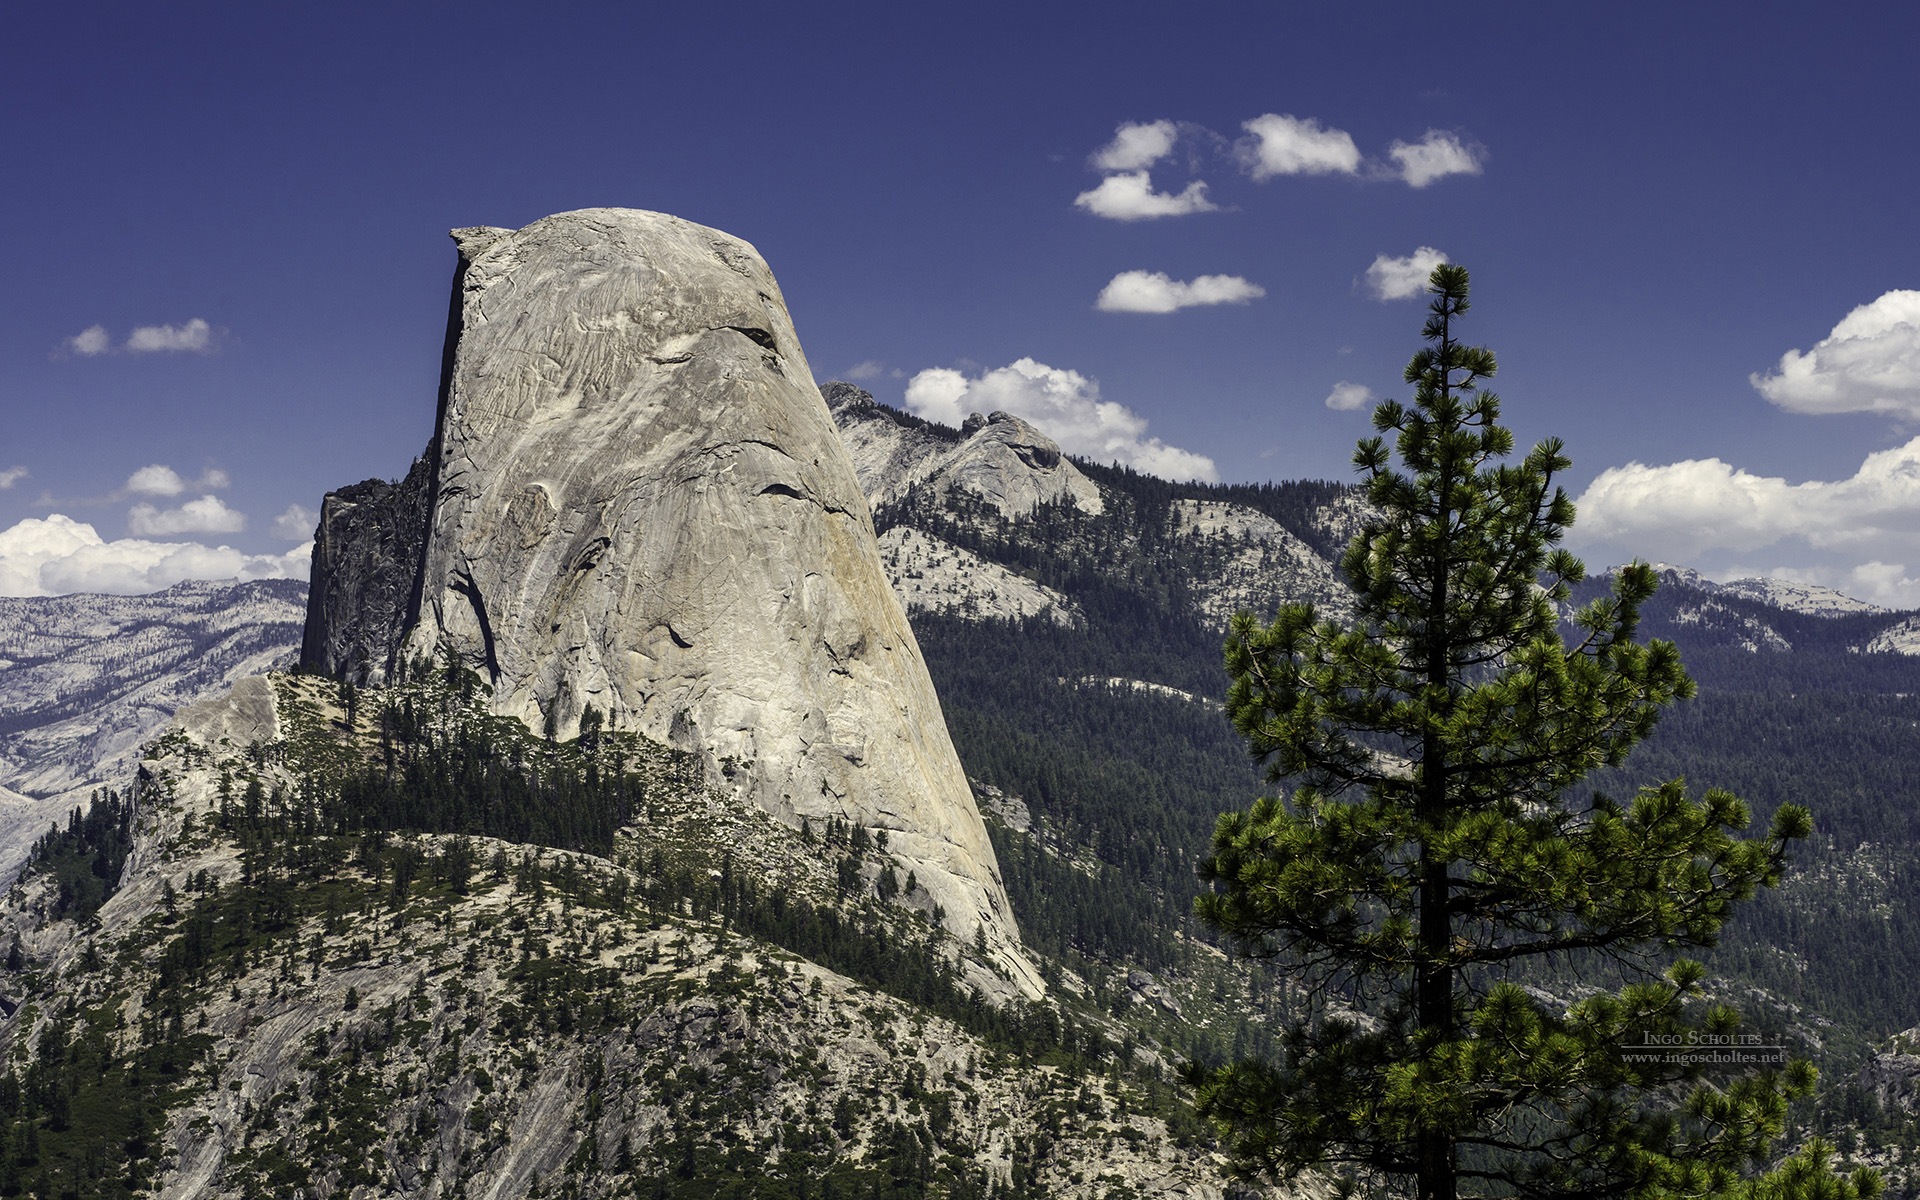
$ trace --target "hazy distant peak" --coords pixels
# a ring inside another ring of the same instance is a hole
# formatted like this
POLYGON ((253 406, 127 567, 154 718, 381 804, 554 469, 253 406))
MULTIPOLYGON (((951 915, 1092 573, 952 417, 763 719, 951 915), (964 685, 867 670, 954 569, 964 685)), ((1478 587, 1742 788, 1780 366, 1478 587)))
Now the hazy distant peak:
MULTIPOLYGON (((1704 592, 1732 595, 1760 602, 1789 612, 1828 617, 1867 613, 1884 613, 1892 611, 1823 586, 1778 578, 1744 578, 1722 583, 1715 582, 1691 568, 1663 562, 1650 564, 1665 583, 1689 587, 1704 592)), ((1614 565, 1605 574, 1617 574, 1623 567, 1614 565)))
POLYGON ((1822 616, 1837 616, 1856 613, 1885 613, 1891 610, 1852 597, 1833 589, 1819 585, 1774 578, 1746 578, 1731 581, 1723 586, 1723 590, 1792 611, 1822 616))

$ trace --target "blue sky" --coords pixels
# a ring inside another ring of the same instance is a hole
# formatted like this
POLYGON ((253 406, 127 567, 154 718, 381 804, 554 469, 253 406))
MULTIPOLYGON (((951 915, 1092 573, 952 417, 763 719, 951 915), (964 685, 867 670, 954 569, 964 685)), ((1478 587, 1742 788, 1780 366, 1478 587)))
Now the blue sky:
POLYGON ((1575 459, 1576 543, 1598 566, 1638 554, 1727 574, 1783 572, 1897 606, 1920 606, 1919 132, 1908 53, 1920 30, 1906 6, 1651 5, 735 5, 45 6, 11 15, 0 53, 0 211, 9 232, 0 347, 0 592, 146 588, 196 574, 300 572, 304 518, 331 486, 401 473, 429 436, 453 251, 445 230, 603 204, 665 210, 748 238, 774 266, 819 380, 856 375, 881 399, 938 415, 986 406, 1024 408, 1072 449, 1228 480, 1345 476, 1373 396, 1405 396, 1399 370, 1418 343, 1419 301, 1379 295, 1425 249, 1469 266, 1477 289, 1469 333, 1500 355, 1499 390, 1522 442, 1557 433, 1575 459))

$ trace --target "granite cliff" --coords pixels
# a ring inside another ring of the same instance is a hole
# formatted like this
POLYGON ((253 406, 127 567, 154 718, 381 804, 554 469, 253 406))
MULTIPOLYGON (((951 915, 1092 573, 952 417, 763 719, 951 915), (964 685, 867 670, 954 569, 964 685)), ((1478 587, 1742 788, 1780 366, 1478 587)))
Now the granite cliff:
POLYGON ((866 499, 807 364, 775 279, 755 249, 734 237, 662 214, 596 208, 547 218, 518 231, 481 227, 454 231, 460 255, 436 430, 422 470, 385 492, 366 485, 330 496, 317 543, 303 663, 325 673, 377 683, 403 659, 451 657, 486 683, 493 711, 560 739, 576 736, 586 715, 700 756, 711 782, 730 785, 788 826, 843 821, 889 837, 947 927, 965 940, 980 937, 1017 993, 1038 994, 1039 978, 1021 950, 997 864, 949 737, 919 649, 883 567, 866 499), (415 566, 408 531, 421 515, 425 532, 415 566))

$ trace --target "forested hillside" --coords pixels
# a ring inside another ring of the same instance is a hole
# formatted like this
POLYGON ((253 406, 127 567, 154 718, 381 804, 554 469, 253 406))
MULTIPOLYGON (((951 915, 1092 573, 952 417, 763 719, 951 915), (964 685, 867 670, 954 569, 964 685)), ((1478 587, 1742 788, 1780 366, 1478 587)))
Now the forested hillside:
MULTIPOLYGON (((881 521, 910 523, 1064 593, 1086 616, 1084 624, 973 621, 955 614, 918 613, 914 621, 964 763, 976 778, 1024 798, 1034 815, 1035 835, 993 830, 1024 931, 1037 944, 1095 974, 1141 966, 1165 975, 1177 991, 1208 977, 1217 962, 1191 918, 1195 862, 1205 852, 1216 816, 1270 790, 1218 706, 1227 680, 1221 663, 1222 631, 1199 610, 1198 592, 1237 548, 1227 539, 1181 539, 1172 530, 1176 500, 1224 500, 1260 509, 1323 554, 1337 555, 1339 486, 1311 483, 1252 489, 1179 484, 1080 463, 1102 486, 1108 509, 1095 517, 1058 505, 1012 523, 953 499, 937 510, 912 498, 881 513, 881 521)), ((1799 849, 1787 884, 1744 907, 1709 960, 1728 997, 1811 1051, 1827 1073, 1820 1110, 1800 1114, 1810 1127, 1864 1129, 1863 1153, 1920 1146, 1920 1129, 1906 1110, 1880 1107, 1857 1081, 1878 1047, 1920 1021, 1912 980, 1920 971, 1920 658, 1861 651, 1896 615, 1809 616, 1720 591, 1698 591, 1671 576, 1646 611, 1641 635, 1677 641, 1699 695, 1672 708, 1623 770, 1594 778, 1601 790, 1623 794, 1640 784, 1683 776, 1694 791, 1723 786, 1749 801, 1758 826, 1789 800, 1814 810, 1816 835, 1799 849)), ((1200 1057, 1266 1042, 1266 1024, 1227 1017, 1185 1043, 1200 1057)), ((1285 1008, 1280 975, 1255 982, 1246 968, 1218 992, 1285 1008)), ((1289 578, 1276 571, 1271 595, 1288 595, 1289 578)))
POLYGON ((254 678, 229 699, 197 708, 148 755, 135 799, 108 793, 38 842, 29 871, 0 908, 8 949, 0 1079, 0 1196, 269 1195, 539 1195, 585 1197, 1055 1197, 1220 1188, 1219 1162, 1175 1081, 1174 1061, 1104 1011, 1097 991, 1067 986, 1048 1004, 987 1003, 966 984, 972 954, 914 908, 915 880, 865 828, 789 829, 703 781, 686 756, 592 722, 579 740, 555 744, 480 709, 472 676, 424 668, 399 687, 359 692, 309 677, 254 678))

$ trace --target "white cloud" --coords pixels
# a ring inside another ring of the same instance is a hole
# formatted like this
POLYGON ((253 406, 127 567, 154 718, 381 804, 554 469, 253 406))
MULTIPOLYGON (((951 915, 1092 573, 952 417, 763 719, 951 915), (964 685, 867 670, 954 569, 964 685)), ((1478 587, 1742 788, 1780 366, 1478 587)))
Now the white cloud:
POLYGON ((1603 471, 1578 499, 1581 539, 1617 543, 1647 558, 1681 562, 1712 550, 1746 554, 1768 547, 1798 545, 1843 556, 1901 554, 1920 562, 1920 437, 1904 445, 1870 454, 1850 479, 1791 483, 1783 478, 1754 475, 1713 457, 1652 467, 1636 462, 1603 471))
POLYGON ((1023 357, 1008 366, 990 370, 973 379, 954 369, 938 368, 920 371, 908 383, 904 400, 910 411, 928 419, 958 427, 971 412, 1005 411, 1026 420, 1055 440, 1065 452, 1100 461, 1117 462, 1167 479, 1216 481, 1219 473, 1211 459, 1146 436, 1147 421, 1122 405, 1100 399, 1098 383, 1075 371, 1051 367, 1023 357))
POLYGON ((175 352, 187 351, 203 353, 212 349, 212 331, 208 322, 200 318, 193 318, 182 325, 143 326, 135 328, 125 344, 125 349, 130 353, 175 352))
POLYGON ((23 465, 0 470, 0 491, 8 490, 21 479, 29 477, 30 473, 23 465))
POLYGON ((1269 113, 1244 122, 1242 127, 1250 135, 1238 142, 1237 149, 1241 162, 1257 182, 1278 175, 1356 174, 1361 166, 1361 155, 1351 136, 1343 130, 1323 127, 1316 119, 1269 113))
POLYGON ((1463 142, 1457 135, 1430 128, 1418 143, 1395 140, 1389 147, 1387 155, 1395 161, 1397 177, 1413 188, 1422 188, 1439 179, 1456 174, 1480 175, 1483 150, 1463 142))
MULTIPOLYGON (((215 332, 206 320, 195 317, 180 325, 168 324, 136 327, 119 349, 123 352, 137 354, 160 352, 179 352, 212 353, 216 347, 215 332)), ((91 357, 114 353, 110 335, 104 326, 96 324, 62 342, 63 349, 74 354, 91 357)))
POLYGON ((125 492, 142 495, 175 496, 186 490, 187 484, 172 468, 162 464, 152 464, 139 469, 130 475, 124 486, 125 492))
POLYGON ((298 504, 293 504, 275 519, 272 526, 273 533, 277 536, 291 541, 304 541, 313 539, 316 530, 318 515, 315 511, 298 504))
POLYGON ((1162 120, 1145 123, 1124 123, 1118 126, 1113 140, 1093 156, 1092 163, 1098 170, 1115 172, 1135 171, 1147 168, 1171 154, 1178 135, 1178 128, 1172 120, 1162 120))
POLYGON ((244 530, 246 522, 244 514, 227 506, 216 496, 208 494, 172 509, 160 509, 149 503, 136 503, 128 512, 128 530, 137 535, 169 535, 187 533, 232 533, 244 530))
POLYGON ((1893 290, 1853 310, 1809 351, 1787 350, 1774 373, 1750 375, 1750 383, 1768 400, 1785 409, 1809 413, 1886 412, 1910 419, 1920 418, 1920 290, 1893 290))
POLYGON ((1841 563, 1785 565, 1762 559, 1750 560, 1733 560, 1700 573, 1717 582, 1762 578, 1830 588, 1850 597, 1891 608, 1920 608, 1920 581, 1906 565, 1872 560, 1855 564, 1841 563))
POLYGON ((1154 192, 1147 171, 1141 170, 1106 176, 1098 186, 1076 197, 1075 205, 1097 216, 1115 220, 1130 221, 1215 211, 1217 207, 1207 197, 1207 185, 1202 181, 1194 181, 1178 194, 1154 192))
POLYGON ((1912 608, 1920 605, 1920 579, 1915 579, 1907 566, 1871 560, 1848 569, 1838 580, 1831 578, 1805 578, 1803 582, 1822 583, 1852 597, 1892 608, 1912 608))
POLYGON ((1385 301, 1415 297, 1423 292, 1433 269, 1449 261, 1444 252, 1429 246, 1422 246, 1406 257, 1392 257, 1384 253, 1378 254, 1366 271, 1366 283, 1376 298, 1385 301))
POLYGON ((217 468, 209 468, 196 480, 189 482, 165 464, 151 464, 133 472, 117 495, 122 496, 130 494, 170 497, 179 495, 188 490, 204 491, 221 489, 230 486, 231 480, 227 472, 217 468))
POLYGON ((1182 308, 1233 303, 1242 304, 1265 295, 1265 289, 1241 277, 1229 275, 1202 275, 1187 283, 1172 279, 1166 273, 1132 270, 1117 274, 1099 293, 1095 306, 1103 312, 1170 313, 1182 308))
POLYGON ((188 579, 223 579, 306 578, 310 547, 300 547, 284 555, 249 555, 225 546, 210 547, 195 543, 166 543, 129 539, 104 542, 93 527, 56 513, 44 519, 28 519, 0 532, 0 596, 40 596, 84 592, 135 594, 157 591, 188 579))
POLYGON ((886 365, 878 360, 864 360, 848 368, 844 373, 844 378, 854 381, 863 381, 881 378, 886 374, 886 365))
POLYGON ((1377 398, 1367 386, 1342 380, 1336 383, 1324 401, 1326 408, 1338 411, 1351 411, 1374 403, 1377 398))
POLYGON ((89 357, 97 356, 107 353, 110 348, 110 336, 104 327, 96 324, 67 339, 64 344, 72 353, 89 357))

